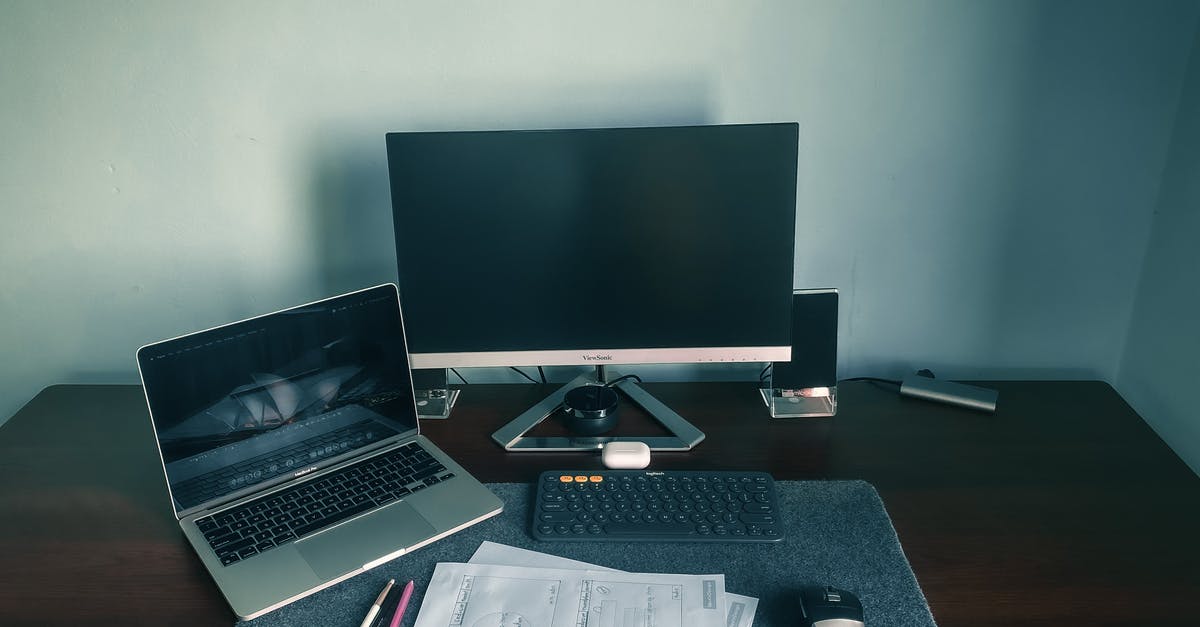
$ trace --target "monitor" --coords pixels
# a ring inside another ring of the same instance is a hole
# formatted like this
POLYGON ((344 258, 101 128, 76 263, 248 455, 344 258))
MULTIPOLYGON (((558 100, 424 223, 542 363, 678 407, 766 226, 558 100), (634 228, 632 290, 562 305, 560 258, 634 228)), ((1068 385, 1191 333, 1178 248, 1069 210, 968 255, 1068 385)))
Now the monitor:
POLYGON ((388 133, 386 137, 399 281, 413 368, 784 361, 791 359, 790 324, 795 229, 798 125, 794 123, 586 129, 388 133))

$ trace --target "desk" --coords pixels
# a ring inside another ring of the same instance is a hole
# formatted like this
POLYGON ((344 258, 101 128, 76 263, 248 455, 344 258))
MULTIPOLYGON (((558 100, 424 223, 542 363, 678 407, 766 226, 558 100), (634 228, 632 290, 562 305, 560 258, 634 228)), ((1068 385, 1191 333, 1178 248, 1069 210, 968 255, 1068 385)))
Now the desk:
MULTIPOLYGON (((1196 624, 1195 594, 1200 590, 1200 482, 1106 383, 1096 382, 1001 382, 999 412, 989 416, 902 397, 868 382, 843 384, 837 418, 770 420, 751 383, 647 384, 646 388, 705 432, 708 438, 690 453, 656 453, 656 468, 767 468, 780 479, 855 478, 871 481, 880 493, 940 626, 1196 624)), ((140 387, 72 385, 48 387, 0 429, 0 624, 94 623, 208 625, 232 622, 232 614, 174 525, 140 387)), ((484 481, 530 481, 542 468, 599 466, 595 457, 577 453, 505 453, 489 439, 492 432, 550 390, 536 385, 479 385, 466 387, 451 420, 422 422, 423 432, 484 481)), ((626 431, 651 429, 632 408, 622 408, 626 431)))

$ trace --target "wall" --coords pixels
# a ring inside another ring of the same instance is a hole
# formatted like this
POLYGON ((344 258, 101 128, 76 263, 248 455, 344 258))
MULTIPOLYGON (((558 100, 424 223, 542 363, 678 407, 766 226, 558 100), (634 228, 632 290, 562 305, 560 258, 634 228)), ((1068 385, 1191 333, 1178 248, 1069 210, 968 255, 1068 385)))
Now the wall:
MULTIPOLYGON (((149 2, 6 2, 0 6, 0 321, 0 420, 52 382, 136 381, 132 351, 145 342, 395 277, 383 139, 385 131, 745 122, 795 120, 802 124, 796 286, 842 289, 841 373, 893 376, 919 365, 949 377, 1113 377, 1128 323, 1197 10, 1195 2, 910 1, 889 3, 712 1, 564 3, 546 0, 497 3, 149 2)), ((656 372, 663 377, 753 376, 754 372, 694 367, 656 372)))
POLYGON ((1198 28, 1194 41, 1189 68, 1155 216, 1152 235, 1141 277, 1137 300, 1116 385, 1127 400, 1194 471, 1200 474, 1200 414, 1197 410, 1196 391, 1200 376, 1200 281, 1200 253, 1197 244, 1200 239, 1200 32, 1198 28))

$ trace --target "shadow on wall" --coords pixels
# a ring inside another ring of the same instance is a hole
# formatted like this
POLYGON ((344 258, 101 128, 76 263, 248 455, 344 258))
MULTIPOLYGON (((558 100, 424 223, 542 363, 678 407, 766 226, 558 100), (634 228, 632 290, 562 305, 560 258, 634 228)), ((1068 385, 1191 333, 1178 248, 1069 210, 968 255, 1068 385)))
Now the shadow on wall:
MULTIPOLYGON (((380 111, 321 129, 313 141, 312 156, 311 222, 316 263, 323 291, 331 295, 380 283, 397 281, 397 271, 385 139, 387 132, 450 130, 498 130, 714 124, 709 83, 701 78, 651 77, 635 81, 509 85, 497 85, 487 80, 475 81, 477 93, 506 94, 502 103, 430 93, 425 101, 407 101, 390 111, 380 111)), ((686 365, 647 367, 648 380, 747 379, 758 375, 719 365, 686 365)), ((507 368, 474 368, 463 372, 471 382, 527 382, 525 378, 507 368)), ((585 368, 557 367, 547 371, 553 381, 568 380, 585 368)), ((444 238, 447 255, 452 255, 456 244, 452 233, 429 235, 444 238)), ((431 258, 428 271, 439 272, 441 261, 431 258)), ((464 277, 445 276, 449 289, 464 277)), ((536 367, 525 370, 536 377, 536 367)), ((750 122, 775 120, 736 120, 750 122)))
POLYGON ((341 136, 339 145, 327 142, 315 152, 318 160, 314 166, 311 215, 314 241, 310 248, 316 256, 315 267, 324 294, 333 295, 377 284, 396 281, 396 267, 386 160, 383 136, 381 132, 367 137, 341 136))
MULTIPOLYGON (((314 139, 310 217, 314 234, 313 247, 325 291, 333 294, 396 278, 395 256, 385 138, 387 132, 447 130, 486 130, 702 124, 711 122, 707 109, 708 90, 703 80, 663 79, 628 83, 565 85, 513 85, 475 90, 479 92, 521 94, 515 102, 488 104, 469 100, 444 102, 432 95, 428 102, 397 104, 394 111, 382 111, 320 130, 314 139)), ((455 246, 452 234, 444 234, 448 252, 455 246)))

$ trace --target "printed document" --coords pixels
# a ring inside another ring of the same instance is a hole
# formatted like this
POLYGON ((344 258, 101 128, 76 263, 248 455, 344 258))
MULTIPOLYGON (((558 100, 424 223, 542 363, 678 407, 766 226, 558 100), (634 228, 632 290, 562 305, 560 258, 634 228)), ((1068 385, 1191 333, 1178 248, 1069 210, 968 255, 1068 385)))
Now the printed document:
MULTIPOLYGON (((470 559, 468 563, 474 563, 581 570, 615 570, 575 560, 488 541, 484 541, 470 559)), ((759 603, 757 598, 726 592, 727 608, 726 627, 751 627, 759 603)))
POLYGON ((415 627, 682 627, 725 627, 724 575, 637 574, 614 571, 538 568, 484 564, 438 563, 423 600, 415 627))

